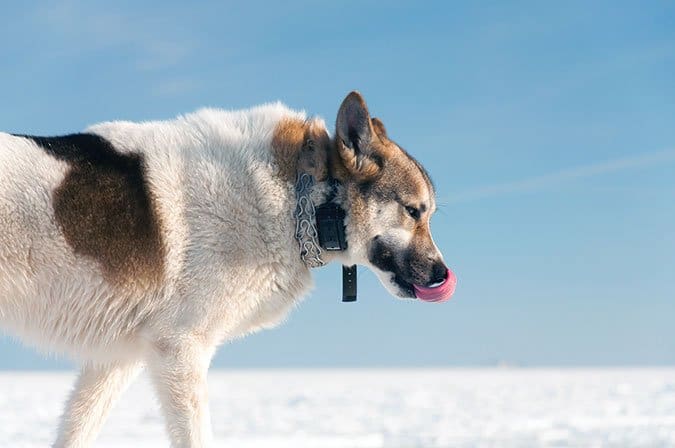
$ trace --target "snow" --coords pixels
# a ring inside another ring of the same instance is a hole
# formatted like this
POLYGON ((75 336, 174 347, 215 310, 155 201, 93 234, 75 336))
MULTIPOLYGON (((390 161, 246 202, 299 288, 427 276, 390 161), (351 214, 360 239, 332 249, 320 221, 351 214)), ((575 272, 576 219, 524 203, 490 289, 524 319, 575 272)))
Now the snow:
MULTIPOLYGON (((241 370, 212 372, 209 379, 213 427, 218 446, 319 448, 414 447, 576 447, 675 446, 675 368, 603 369, 518 369, 487 368, 481 369, 387 370, 241 370)), ((0 447, 46 447, 53 440, 62 404, 75 378, 74 373, 0 372, 0 447)), ((168 447, 158 407, 147 379, 143 378, 127 391, 113 411, 96 443, 95 447, 168 447)))

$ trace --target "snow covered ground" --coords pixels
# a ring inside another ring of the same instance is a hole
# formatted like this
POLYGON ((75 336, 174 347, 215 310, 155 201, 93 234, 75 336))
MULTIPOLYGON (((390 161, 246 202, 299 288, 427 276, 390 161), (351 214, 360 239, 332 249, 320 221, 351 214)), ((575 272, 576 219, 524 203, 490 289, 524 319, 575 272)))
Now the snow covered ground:
MULTIPOLYGON (((675 446, 675 369, 485 369, 394 370, 260 370, 214 371, 209 378, 213 426, 218 446, 241 447, 388 447, 573 447, 658 447, 675 446)), ((61 406, 74 379, 74 373, 48 373, 0 372, 0 447, 47 447, 53 438, 61 406)), ((132 386, 116 407, 95 447, 145 447, 168 446, 158 408, 147 380, 143 379, 132 386)))

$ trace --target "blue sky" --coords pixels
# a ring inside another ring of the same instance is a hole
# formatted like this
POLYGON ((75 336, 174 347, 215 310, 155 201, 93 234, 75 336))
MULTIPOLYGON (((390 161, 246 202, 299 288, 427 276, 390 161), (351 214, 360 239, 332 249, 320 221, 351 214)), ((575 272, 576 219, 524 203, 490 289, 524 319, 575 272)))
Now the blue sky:
MULTIPOLYGON (((339 266, 331 266, 316 273, 317 288, 282 327, 221 347, 215 366, 383 366, 490 365, 501 361, 530 365, 606 365, 675 364, 675 67, 675 5, 668 2, 330 2, 248 2, 244 5, 203 2, 72 2, 46 3, 15 2, 4 6, 0 66, 1 129, 21 133, 54 134, 76 131, 103 119, 166 119, 205 105, 236 109, 278 99, 333 123, 340 101, 352 88, 363 92, 374 115, 383 119, 391 136, 427 166, 436 183, 441 207, 432 222, 435 238, 459 279, 454 300, 442 305, 400 302, 390 297, 371 274, 361 269, 360 300, 355 304, 339 304, 339 266)), ((46 359, 6 338, 0 340, 0 368, 42 368, 70 366, 65 360, 46 359)))

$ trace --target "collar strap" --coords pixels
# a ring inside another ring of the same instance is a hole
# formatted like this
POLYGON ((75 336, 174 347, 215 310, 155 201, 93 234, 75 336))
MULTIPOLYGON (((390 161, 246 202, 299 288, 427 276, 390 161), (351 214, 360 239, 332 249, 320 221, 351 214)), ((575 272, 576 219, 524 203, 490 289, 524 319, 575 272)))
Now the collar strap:
MULTIPOLYGON (((297 202, 295 213, 296 225, 295 235, 300 247, 300 256, 304 263, 310 268, 322 267, 326 264, 322 257, 323 250, 330 251, 343 251, 347 249, 344 220, 346 216, 344 209, 334 202, 337 192, 337 184, 336 180, 330 180, 331 188, 326 202, 316 207, 311 198, 311 193, 315 183, 314 177, 307 173, 298 173, 295 189, 297 202)), ((356 301, 357 291, 357 276, 356 265, 343 266, 343 302, 351 302, 356 301)))

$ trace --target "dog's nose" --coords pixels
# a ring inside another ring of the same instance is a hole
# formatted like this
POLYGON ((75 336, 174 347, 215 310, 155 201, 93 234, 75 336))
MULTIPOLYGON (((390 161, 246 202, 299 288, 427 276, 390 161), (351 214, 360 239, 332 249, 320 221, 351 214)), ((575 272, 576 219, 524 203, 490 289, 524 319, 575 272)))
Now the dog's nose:
POLYGON ((434 285, 442 283, 446 280, 448 271, 448 269, 443 262, 436 262, 433 266, 431 275, 430 280, 430 285, 434 285))

